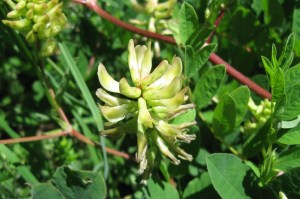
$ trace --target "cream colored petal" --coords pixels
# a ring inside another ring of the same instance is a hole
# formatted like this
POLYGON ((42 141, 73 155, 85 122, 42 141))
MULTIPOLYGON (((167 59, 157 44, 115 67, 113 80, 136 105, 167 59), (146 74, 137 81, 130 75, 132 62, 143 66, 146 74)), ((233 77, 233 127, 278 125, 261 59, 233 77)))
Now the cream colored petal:
POLYGON ((141 46, 142 45, 137 45, 135 48, 136 55, 137 61, 137 63, 139 74, 141 74, 142 62, 144 58, 146 50, 147 50, 147 47, 143 45, 141 46))
POLYGON ((162 120, 160 120, 156 126, 155 124, 156 129, 159 131, 163 138, 164 138, 172 142, 175 142, 177 139, 183 142, 190 143, 191 141, 196 139, 196 135, 194 134, 187 134, 187 133, 180 131, 182 130, 178 128, 174 125, 169 124, 165 122, 162 120))
POLYGON ((185 152, 184 150, 177 146, 176 145, 174 149, 171 149, 176 153, 178 157, 184 160, 191 161, 193 160, 193 156, 185 152))
POLYGON ((111 122, 115 123, 124 119, 127 113, 132 112, 134 108, 134 104, 133 103, 131 104, 125 104, 118 106, 113 107, 107 106, 103 106, 99 105, 100 108, 103 116, 110 122, 111 122))
POLYGON ((172 110, 169 110, 168 115, 169 113, 169 118, 167 119, 171 119, 177 117, 177 116, 182 114, 186 112, 191 109, 195 108, 195 105, 193 104, 183 104, 185 105, 181 105, 177 108, 172 110))
POLYGON ((119 87, 120 93, 130 98, 134 98, 134 99, 139 97, 141 95, 141 91, 140 89, 136 87, 132 87, 130 86, 125 78, 122 78, 119 83, 119 87))
POLYGON ((137 127, 138 125, 137 132, 137 148, 136 159, 138 163, 142 161, 145 157, 147 150, 148 145, 147 144, 147 138, 145 134, 146 133, 144 128, 142 124, 138 121, 137 127))
POLYGON ((193 159, 192 155, 191 155, 187 153, 182 149, 174 143, 169 141, 170 140, 165 140, 165 142, 169 148, 172 153, 176 154, 176 156, 184 160, 190 161, 194 160, 193 159))
POLYGON ((155 142, 159 149, 173 164, 178 165, 180 164, 180 160, 177 159, 171 152, 168 147, 165 143, 163 139, 160 137, 156 131, 152 131, 150 135, 151 135, 152 140, 155 142))
POLYGON ((112 106, 116 106, 129 103, 130 101, 130 100, 118 98, 119 97, 115 97, 109 94, 103 89, 99 88, 101 89, 97 89, 96 93, 97 97, 107 105, 112 106))
POLYGON ((142 160, 139 166, 140 166, 139 171, 138 169, 138 174, 144 174, 141 177, 141 184, 147 184, 147 180, 148 180, 152 173, 152 171, 155 165, 155 161, 158 148, 154 146, 149 146, 147 150, 146 156, 144 160, 142 160))
POLYGON ((138 101, 138 105, 139 111, 138 118, 141 123, 146 127, 149 128, 153 128, 153 120, 147 108, 146 102, 143 98, 139 98, 138 101))
POLYGON ((142 80, 142 85, 145 86, 149 86, 147 85, 151 84, 160 78, 161 78, 161 77, 165 72, 168 68, 169 64, 168 65, 168 61, 165 60, 161 62, 154 70, 154 71, 142 80))
POLYGON ((120 93, 119 88, 119 82, 115 81, 108 73, 105 67, 101 62, 98 67, 98 77, 99 81, 103 88, 111 92, 118 93, 120 93))
POLYGON ((144 77, 148 76, 151 70, 152 66, 152 55, 151 46, 151 42, 149 42, 148 45, 147 49, 143 58, 143 60, 141 66, 141 79, 144 79, 144 77))
POLYGON ((188 87, 184 88, 172 98, 168 99, 149 100, 147 100, 147 104, 149 104, 151 106, 164 106, 169 108, 172 109, 176 108, 182 104, 185 100, 185 94, 188 89, 188 87))
POLYGON ((147 89, 160 89, 169 85, 174 78, 181 76, 183 67, 182 64, 181 60, 179 57, 175 57, 173 60, 172 64, 167 70, 161 78, 160 78, 152 84, 147 87, 147 89))
POLYGON ((159 90, 155 89, 148 90, 143 93, 144 98, 147 100, 153 100, 168 99, 174 97, 180 90, 182 86, 181 82, 181 78, 179 77, 177 77, 173 79, 174 80, 167 85, 169 86, 163 87, 165 88, 159 90))
POLYGON ((128 62, 131 75, 132 80, 135 85, 139 85, 140 83, 140 75, 137 61, 137 57, 135 49, 133 40, 131 39, 128 44, 128 62))

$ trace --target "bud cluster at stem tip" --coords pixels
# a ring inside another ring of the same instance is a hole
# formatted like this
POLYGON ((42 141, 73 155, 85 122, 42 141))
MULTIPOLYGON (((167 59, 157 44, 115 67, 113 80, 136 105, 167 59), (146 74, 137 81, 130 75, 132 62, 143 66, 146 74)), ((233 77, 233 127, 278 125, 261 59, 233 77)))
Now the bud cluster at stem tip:
POLYGON ((52 38, 59 33, 65 25, 67 20, 64 14, 61 9, 62 5, 58 0, 15 0, 15 2, 11 0, 5 0, 12 10, 7 15, 8 20, 2 20, 3 24, 4 24, 22 33, 30 44, 41 43, 42 47, 41 52, 42 56, 47 56, 52 55, 54 51, 56 46, 56 41, 52 38))
MULTIPOLYGON (((133 8, 141 13, 146 13, 146 14, 149 18, 143 19, 145 20, 137 19, 131 19, 130 22, 144 29, 144 28, 152 32, 155 32, 164 35, 172 35, 172 32, 169 26, 172 20, 171 18, 172 14, 173 11, 177 2, 177 0, 169 0, 161 2, 158 1, 160 0, 147 0, 146 4, 141 4, 136 1, 138 0, 131 0, 131 1, 133 8)), ((160 52, 160 48, 159 44, 156 40, 154 43, 154 48, 155 56, 159 58, 160 52)))
POLYGON ((183 79, 182 72, 183 68, 181 59, 178 57, 174 57, 170 65, 165 59, 151 72, 152 68, 152 58, 151 43, 149 42, 148 46, 140 45, 134 46, 133 40, 130 40, 128 46, 128 61, 131 78, 130 82, 124 78, 119 81, 114 80, 108 73, 103 64, 100 64, 98 68, 98 77, 102 87, 97 90, 96 94, 102 102, 99 106, 103 115, 108 122, 109 129, 102 131, 102 135, 117 138, 123 137, 127 133, 137 134, 137 149, 136 158, 139 165, 138 173, 143 175, 142 183, 146 183, 148 178, 155 163, 158 150, 173 163, 177 165, 181 162, 178 158, 190 161, 192 160, 192 155, 188 154, 178 146, 178 142, 184 142, 189 143, 197 137, 193 134, 188 134, 188 127, 194 125, 194 121, 177 125, 169 124, 170 120, 194 107, 194 104, 184 104, 188 98, 186 94, 188 87, 183 87, 182 83, 183 79))
POLYGON ((256 105, 252 99, 250 98, 249 102, 248 103, 248 107, 250 111, 254 117, 255 121, 246 121, 244 126, 244 130, 246 133, 250 133, 255 130, 258 129, 264 125, 270 117, 272 112, 272 102, 267 99, 262 100, 259 105, 256 105))

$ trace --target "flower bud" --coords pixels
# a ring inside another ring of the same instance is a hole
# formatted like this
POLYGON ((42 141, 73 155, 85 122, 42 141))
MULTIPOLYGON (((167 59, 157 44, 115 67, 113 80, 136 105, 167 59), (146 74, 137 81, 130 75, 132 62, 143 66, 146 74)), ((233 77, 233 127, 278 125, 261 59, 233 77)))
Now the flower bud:
POLYGON ((279 191, 279 199, 288 199, 286 195, 281 191, 279 191))
POLYGON ((43 44, 41 52, 41 55, 45 57, 52 55, 54 51, 55 50, 57 45, 55 40, 50 38, 51 39, 45 40, 47 41, 43 44))
POLYGON ((10 27, 19 31, 25 31, 29 30, 31 25, 31 21, 26 19, 20 19, 22 20, 14 21, 6 20, 2 20, 3 24, 4 24, 10 27))
POLYGON ((30 31, 26 36, 26 40, 30 43, 35 43, 37 39, 36 33, 35 35, 33 31, 30 31))
POLYGON ((20 1, 20 2, 16 4, 15 10, 18 11, 19 11, 25 8, 26 6, 26 2, 24 1, 20 1))
POLYGON ((61 31, 64 26, 66 22, 66 18, 62 11, 62 3, 59 3, 58 0, 54 0, 47 2, 49 0, 15 0, 16 4, 11 1, 6 1, 10 6, 13 10, 6 15, 12 20, 3 20, 4 24, 12 28, 21 32, 25 37, 27 41, 31 44, 38 42, 40 42, 41 49, 39 49, 42 56, 49 56, 53 54, 56 48, 56 43, 53 37, 61 31))
POLYGON ((23 15, 25 11, 20 11, 14 10, 10 12, 7 14, 8 19, 9 18, 17 18, 23 15))

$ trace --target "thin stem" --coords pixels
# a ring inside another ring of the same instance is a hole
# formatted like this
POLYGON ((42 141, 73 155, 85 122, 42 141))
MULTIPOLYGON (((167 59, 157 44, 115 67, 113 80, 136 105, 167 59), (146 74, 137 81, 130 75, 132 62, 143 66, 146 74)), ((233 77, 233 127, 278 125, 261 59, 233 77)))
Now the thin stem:
MULTIPOLYGON (((69 132, 72 128, 70 123, 63 110, 59 105, 56 99, 55 93, 50 84, 46 74, 45 75, 44 66, 44 58, 38 55, 36 59, 36 63, 35 65, 37 68, 38 75, 39 79, 42 83, 45 89, 45 92, 48 99, 53 108, 55 109, 61 119, 68 125, 67 129, 69 132)), ((39 49, 38 47, 37 49, 39 49)))
POLYGON ((215 26, 214 30, 212 31, 209 37, 206 42, 206 43, 210 43, 212 38, 214 35, 216 31, 216 29, 219 25, 224 16, 225 13, 223 9, 217 18, 214 24, 215 26))
MULTIPOLYGON (((105 19, 118 26, 130 31, 141 35, 144 36, 166 42, 172 44, 176 44, 176 41, 171 37, 162 35, 145 30, 141 29, 129 24, 122 21, 114 17, 108 13, 98 6, 96 1, 94 0, 72 0, 76 3, 82 4, 83 5, 97 13, 99 16, 105 19)), ((257 84, 245 76, 230 65, 217 55, 214 52, 210 57, 210 61, 214 63, 215 64, 224 64, 226 68, 227 73, 236 79, 241 83, 246 85, 253 91, 259 95, 265 98, 271 99, 271 94, 266 90, 265 90, 257 84)), ((221 15, 218 18, 220 21, 223 16, 221 15)), ((221 21, 217 22, 218 23, 221 21)))
POLYGON ((0 140, 0 144, 11 144, 20 143, 36 141, 42 140, 49 139, 57 137, 65 136, 69 134, 69 132, 67 131, 63 131, 61 132, 50 134, 41 135, 33 136, 18 138, 10 139, 0 140))
MULTIPOLYGON (((101 149, 101 144, 100 144, 97 142, 95 142, 86 137, 82 134, 73 129, 71 133, 71 134, 79 140, 85 143, 93 146, 97 148, 101 149)), ((122 157, 129 160, 135 161, 135 158, 126 153, 122 152, 106 147, 105 148, 106 152, 110 154, 122 157)))
POLYGON ((218 64, 222 64, 225 65, 227 73, 243 84, 247 85, 250 89, 259 95, 265 98, 270 99, 271 99, 271 94, 267 91, 254 82, 249 79, 249 78, 245 76, 241 73, 235 69, 231 66, 229 64, 216 54, 214 53, 213 52, 209 59, 214 63, 218 64))
POLYGON ((84 5, 88 8, 92 10, 98 14, 98 15, 114 24, 127 30, 147 37, 173 44, 176 44, 175 40, 171 37, 166 36, 162 35, 152 32, 138 28, 132 25, 122 21, 114 17, 98 6, 96 1, 94 0, 72 0, 76 3, 79 3, 84 5))
MULTIPOLYGON (((75 130, 72 130, 71 133, 67 131, 58 132, 56 133, 48 134, 19 138, 10 139, 0 140, 0 144, 12 144, 30 142, 44 140, 53 138, 71 135, 77 139, 87 144, 95 147, 101 149, 101 145, 91 140, 75 130)), ((105 147, 106 152, 112 155, 118 156, 123 158, 129 160, 135 161, 135 158, 126 153, 115 150, 108 147, 105 147)))

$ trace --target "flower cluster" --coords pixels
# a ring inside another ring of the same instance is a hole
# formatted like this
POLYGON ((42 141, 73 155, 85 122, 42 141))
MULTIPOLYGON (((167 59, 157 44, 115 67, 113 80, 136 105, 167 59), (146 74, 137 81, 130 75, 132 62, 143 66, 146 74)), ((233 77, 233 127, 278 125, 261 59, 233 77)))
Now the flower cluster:
POLYGON ((56 0, 14 0, 18 3, 16 3, 10 0, 6 1, 13 10, 6 15, 9 20, 1 20, 4 24, 22 33, 30 44, 39 43, 37 42, 43 41, 42 52, 41 51, 42 56, 47 56, 52 55, 54 51, 56 46, 56 41, 52 38, 56 35, 62 30, 65 25, 67 20, 61 8, 63 4, 56 0))
MULTIPOLYGON (((172 32, 169 28, 170 17, 171 17, 173 10, 177 2, 177 0, 168 0, 164 2, 159 3, 159 0, 147 0, 147 3, 144 5, 139 4, 136 0, 131 0, 131 2, 134 8, 138 11, 142 13, 146 13, 150 18, 146 20, 132 19, 130 22, 143 28, 145 28, 150 31, 165 35, 170 35, 173 33, 172 32)), ((154 42, 154 45, 155 55, 159 56, 160 52, 159 42, 154 42)))
POLYGON ((109 75, 104 65, 100 64, 98 68, 98 75, 100 83, 103 88, 99 88, 96 93, 103 103, 100 107, 102 114, 108 122, 109 129, 102 131, 102 135, 115 138, 119 138, 128 133, 136 133, 137 137, 137 149, 136 158, 139 165, 138 173, 143 175, 143 182, 145 183, 152 170, 158 150, 159 151, 177 165, 181 162, 178 158, 190 161, 192 160, 192 156, 188 154, 178 146, 178 142, 184 142, 189 143, 197 137, 193 134, 188 134, 188 127, 195 124, 195 122, 184 123, 179 125, 169 124, 170 120, 179 115, 194 107, 193 104, 183 104, 188 98, 186 94, 188 87, 183 88, 182 75, 183 66, 180 58, 174 57, 170 65, 165 59, 151 72, 152 66, 152 58, 151 43, 146 46, 134 45, 133 40, 130 40, 128 46, 128 62, 132 83, 123 78, 118 82, 109 75))
POLYGON ((269 99, 263 99, 265 100, 261 101, 260 105, 257 106, 251 98, 250 99, 248 103, 248 107, 250 111, 254 117, 255 121, 254 122, 248 121, 246 122, 244 126, 244 130, 248 133, 250 133, 258 129, 264 125, 271 115, 272 107, 271 101, 267 100, 269 99))

